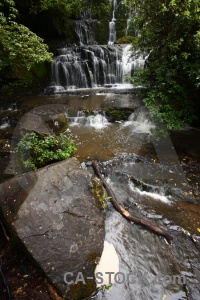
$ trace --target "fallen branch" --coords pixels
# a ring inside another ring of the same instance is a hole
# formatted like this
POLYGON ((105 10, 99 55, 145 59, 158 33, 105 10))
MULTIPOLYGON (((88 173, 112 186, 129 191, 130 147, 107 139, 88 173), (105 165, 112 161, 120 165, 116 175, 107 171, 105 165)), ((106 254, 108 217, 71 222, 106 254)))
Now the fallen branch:
POLYGON ((110 198, 110 200, 115 209, 129 221, 138 224, 145 226, 149 229, 157 234, 162 236, 165 237, 169 244, 171 244, 173 238, 172 237, 172 236, 165 231, 154 225, 145 220, 137 218, 133 216, 119 204, 114 193, 110 187, 104 179, 100 171, 99 167, 97 163, 93 161, 92 164, 94 170, 96 175, 97 175, 102 182, 103 185, 107 193, 110 198))

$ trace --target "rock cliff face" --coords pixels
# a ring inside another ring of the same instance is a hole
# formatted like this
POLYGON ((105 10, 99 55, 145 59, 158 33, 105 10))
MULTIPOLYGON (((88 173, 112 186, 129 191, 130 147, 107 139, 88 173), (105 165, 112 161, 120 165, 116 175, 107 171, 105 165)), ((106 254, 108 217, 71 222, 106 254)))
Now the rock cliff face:
POLYGON ((79 162, 74 158, 69 159, 40 169, 36 172, 31 172, 14 178, 5 182, 0 185, 0 192, 1 196, 0 203, 1 212, 8 223, 37 263, 42 269, 47 277, 57 288, 65 299, 72 299, 85 297, 91 294, 95 289, 95 281, 86 279, 94 276, 95 263, 100 256, 103 248, 104 232, 104 222, 102 214, 99 210, 96 201, 92 196, 89 189, 91 176, 89 173, 81 168, 79 162), (78 272, 83 272, 84 280, 80 281, 75 284, 68 285, 64 280, 64 274, 71 271, 69 281, 76 281, 78 272))

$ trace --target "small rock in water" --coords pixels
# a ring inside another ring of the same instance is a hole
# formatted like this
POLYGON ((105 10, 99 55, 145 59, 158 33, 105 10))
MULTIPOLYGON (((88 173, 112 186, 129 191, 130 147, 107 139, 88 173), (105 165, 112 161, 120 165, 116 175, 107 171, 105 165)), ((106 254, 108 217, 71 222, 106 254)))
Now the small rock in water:
POLYGON ((109 88, 110 88, 114 85, 110 84, 105 84, 104 87, 109 88))
POLYGON ((84 95, 80 97, 81 99, 85 99, 89 97, 89 95, 84 95))

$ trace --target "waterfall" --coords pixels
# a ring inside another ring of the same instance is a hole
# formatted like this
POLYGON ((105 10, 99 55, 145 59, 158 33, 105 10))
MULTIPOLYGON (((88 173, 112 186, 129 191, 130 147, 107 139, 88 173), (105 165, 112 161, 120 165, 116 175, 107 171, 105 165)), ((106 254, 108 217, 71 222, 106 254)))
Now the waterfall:
POLYGON ((116 4, 116 0, 113 0, 113 8, 112 19, 110 23, 109 21, 109 38, 108 45, 113 45, 116 39, 116 33, 115 20, 116 22, 115 16, 116 4))
POLYGON ((89 45, 93 45, 95 42, 95 36, 91 26, 92 23, 91 20, 79 20, 75 22, 75 31, 77 34, 79 38, 79 42, 80 46, 89 45))
POLYGON ((116 39, 115 23, 116 19, 115 17, 117 6, 117 0, 110 0, 112 7, 112 20, 109 24, 109 38, 108 45, 95 45, 95 37, 91 26, 94 22, 91 18, 91 11, 86 11, 80 12, 80 17, 81 19, 75 22, 75 30, 79 38, 79 42, 80 46, 67 47, 58 50, 59 55, 52 60, 51 69, 51 85, 45 89, 45 93, 49 94, 54 93, 63 93, 67 90, 71 90, 89 88, 96 88, 103 87, 110 88, 112 87, 129 88, 133 86, 131 84, 125 85, 127 78, 125 77, 132 75, 135 69, 139 68, 143 68, 145 59, 142 56, 138 57, 132 53, 130 45, 113 45, 116 39))
POLYGON ((63 48, 59 50, 59 55, 52 61, 51 70, 51 86, 44 91, 47 93, 58 92, 63 92, 66 90, 85 88, 108 87, 125 83, 125 76, 130 74, 137 68, 142 68, 144 64, 144 60, 143 57, 135 58, 131 53, 131 45, 123 46, 117 45, 113 47, 96 45, 94 46, 87 46, 63 48))
POLYGON ((123 74, 123 79, 125 82, 125 76, 128 75, 130 76, 132 71, 136 69, 142 69, 144 66, 145 59, 143 55, 140 56, 136 58, 132 51, 131 50, 131 45, 127 45, 124 49, 122 58, 123 74))
POLYGON ((77 88, 91 88, 100 86, 104 86, 109 84, 122 83, 122 78, 123 74, 122 67, 122 57, 123 49, 120 47, 114 47, 113 49, 109 49, 105 46, 87 46, 83 47, 76 47, 66 48, 60 49, 60 55, 55 58, 52 63, 52 85, 62 86, 66 89, 77 88))
POLYGON ((94 32, 92 28, 94 21, 92 18, 92 15, 91 10, 86 10, 88 11, 81 11, 80 14, 80 20, 75 21, 75 31, 78 36, 79 40, 79 44, 80 46, 91 45, 95 44, 95 36, 94 32))
POLYGON ((128 121, 124 123, 124 126, 131 126, 134 132, 140 133, 144 133, 151 134, 151 130, 155 128, 155 126, 151 121, 149 118, 149 112, 143 107, 139 108, 137 108, 134 113, 133 113, 129 116, 128 121))
POLYGON ((81 111, 78 111, 76 117, 70 118, 70 126, 87 126, 95 128, 96 130, 100 130, 108 126, 109 124, 109 123, 103 112, 99 113, 98 111, 94 111, 94 115, 92 115, 86 116, 85 112, 81 111))

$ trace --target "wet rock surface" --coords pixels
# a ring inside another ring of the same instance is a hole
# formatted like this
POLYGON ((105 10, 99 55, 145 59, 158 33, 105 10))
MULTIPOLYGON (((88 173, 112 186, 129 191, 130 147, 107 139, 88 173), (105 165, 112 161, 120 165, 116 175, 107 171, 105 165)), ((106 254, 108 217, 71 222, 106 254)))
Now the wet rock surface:
POLYGON ((73 299, 90 295, 95 288, 95 283, 91 280, 85 285, 67 285, 64 281, 64 276, 65 272, 72 272, 74 276, 71 277, 72 281, 76 279, 77 273, 82 271, 87 276, 93 276, 95 265, 95 260, 100 257, 103 248, 104 232, 104 222, 102 214, 99 210, 94 199, 89 191, 90 177, 88 172, 81 169, 79 162, 74 158, 54 164, 38 170, 37 172, 32 172, 16 177, 1 184, 0 188, 1 194, 1 198, 0 203, 2 212, 8 223, 10 222, 14 231, 39 265, 49 280, 54 283, 61 295, 68 299, 73 299))
MULTIPOLYGON (((102 163, 101 168, 106 179, 115 194, 117 199, 132 215, 145 220, 167 231, 173 238, 173 243, 169 246, 162 237, 157 236, 142 226, 129 223, 122 216, 109 209, 106 216, 106 241, 113 244, 119 257, 121 271, 132 276, 132 281, 128 283, 128 279, 119 285, 115 284, 105 296, 101 293, 96 300, 104 299, 108 300, 133 299, 153 299, 158 300, 162 299, 171 300, 180 299, 195 300, 199 299, 200 291, 199 281, 200 275, 200 268, 199 257, 200 253, 199 234, 199 227, 200 223, 199 212, 199 205, 188 201, 196 202, 194 198, 190 199, 182 198, 181 194, 168 193, 169 184, 163 183, 159 188, 158 184, 156 174, 160 177, 159 171, 159 163, 155 163, 155 170, 143 157, 124 154, 115 159, 102 163), (145 186, 144 181, 151 179, 151 174, 154 174, 155 180, 145 186), (134 176, 138 179, 142 181, 136 181, 134 176), (143 173, 139 172, 143 167, 143 173), (144 166, 140 165, 143 160, 144 166), (171 283, 167 279, 171 278, 171 283), (179 281, 182 277, 183 281, 179 281), (175 278, 180 279, 176 281, 175 278)), ((163 175, 167 180, 167 171, 176 172, 175 168, 165 169, 163 165, 160 165, 163 175)), ((175 179, 168 177, 171 187, 175 184, 178 191, 178 172, 175 179)))
POLYGON ((53 134, 53 133, 45 123, 43 119, 39 116, 33 113, 27 113, 23 118, 18 124, 19 131, 21 134, 22 135, 27 132, 33 132, 33 131, 41 135, 48 135, 53 134))

